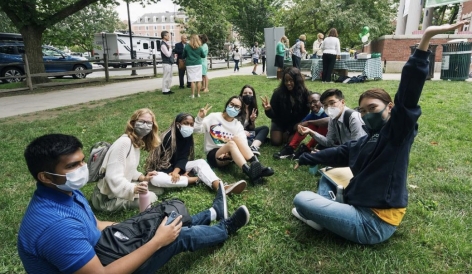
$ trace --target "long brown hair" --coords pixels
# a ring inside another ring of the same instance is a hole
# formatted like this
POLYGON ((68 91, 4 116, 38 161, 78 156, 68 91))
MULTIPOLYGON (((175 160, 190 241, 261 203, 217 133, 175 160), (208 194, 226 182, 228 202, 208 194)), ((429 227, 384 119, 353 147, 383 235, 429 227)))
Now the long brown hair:
POLYGON ((338 37, 338 33, 336 29, 335 28, 331 28, 328 33, 328 36, 331 37, 338 37))
POLYGON ((128 121, 126 127, 125 132, 131 140, 132 143, 135 148, 143 148, 147 151, 150 151, 160 145, 161 141, 158 131, 158 125, 154 113, 150 109, 146 108, 142 108, 135 111, 131 117, 128 121), (145 136, 141 138, 138 137, 134 131, 134 126, 136 121, 144 114, 150 114, 152 118, 153 123, 151 132, 145 136))

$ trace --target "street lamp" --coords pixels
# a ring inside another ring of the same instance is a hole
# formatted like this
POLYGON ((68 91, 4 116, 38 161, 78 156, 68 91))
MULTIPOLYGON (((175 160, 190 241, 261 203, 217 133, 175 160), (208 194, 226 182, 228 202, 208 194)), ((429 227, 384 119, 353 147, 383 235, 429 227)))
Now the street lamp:
MULTIPOLYGON (((126 1, 127 7, 128 23, 129 33, 130 43, 131 55, 131 59, 134 60, 135 58, 135 56, 133 48, 132 33, 130 16, 129 5, 129 1, 130 0, 126 1)), ((131 75, 131 76, 135 76, 137 75, 136 70, 132 70, 131 75)), ((135 64, 133 60, 132 63, 132 67, 135 67, 135 64)))

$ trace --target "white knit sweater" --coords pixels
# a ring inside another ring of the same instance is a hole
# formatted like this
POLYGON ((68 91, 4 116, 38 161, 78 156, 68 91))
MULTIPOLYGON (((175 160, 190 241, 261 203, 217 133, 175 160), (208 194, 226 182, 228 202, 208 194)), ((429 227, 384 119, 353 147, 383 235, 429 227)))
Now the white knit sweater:
POLYGON ((105 177, 98 182, 97 186, 102 194, 107 195, 109 199, 120 198, 132 201, 139 196, 134 193, 135 183, 142 174, 142 173, 137 170, 140 158, 140 149, 132 146, 130 138, 125 133, 111 145, 105 157, 102 167, 106 169, 105 177))

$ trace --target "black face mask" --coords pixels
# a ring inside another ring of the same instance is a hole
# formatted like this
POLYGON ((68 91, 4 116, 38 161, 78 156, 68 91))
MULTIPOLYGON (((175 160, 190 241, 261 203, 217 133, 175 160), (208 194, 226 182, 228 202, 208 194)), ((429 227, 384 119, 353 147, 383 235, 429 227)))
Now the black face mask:
POLYGON ((369 113, 365 114, 362 118, 367 128, 372 131, 377 132, 385 125, 386 121, 382 117, 383 112, 384 112, 387 107, 387 105, 384 109, 379 112, 375 113, 369 113))
POLYGON ((253 96, 247 95, 245 95, 241 98, 243 99, 243 103, 247 105, 250 105, 253 101, 253 96))

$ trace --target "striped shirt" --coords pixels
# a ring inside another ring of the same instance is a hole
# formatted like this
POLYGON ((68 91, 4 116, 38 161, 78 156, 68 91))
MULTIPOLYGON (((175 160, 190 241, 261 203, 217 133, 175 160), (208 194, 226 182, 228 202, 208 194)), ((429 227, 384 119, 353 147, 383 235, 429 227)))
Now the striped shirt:
POLYGON ((98 241, 101 234, 97 227, 96 219, 84 195, 79 191, 74 191, 72 196, 60 192, 37 183, 37 188, 23 218, 18 235, 18 252, 27 273, 71 273, 75 272, 87 264, 95 255, 94 246, 98 241))

